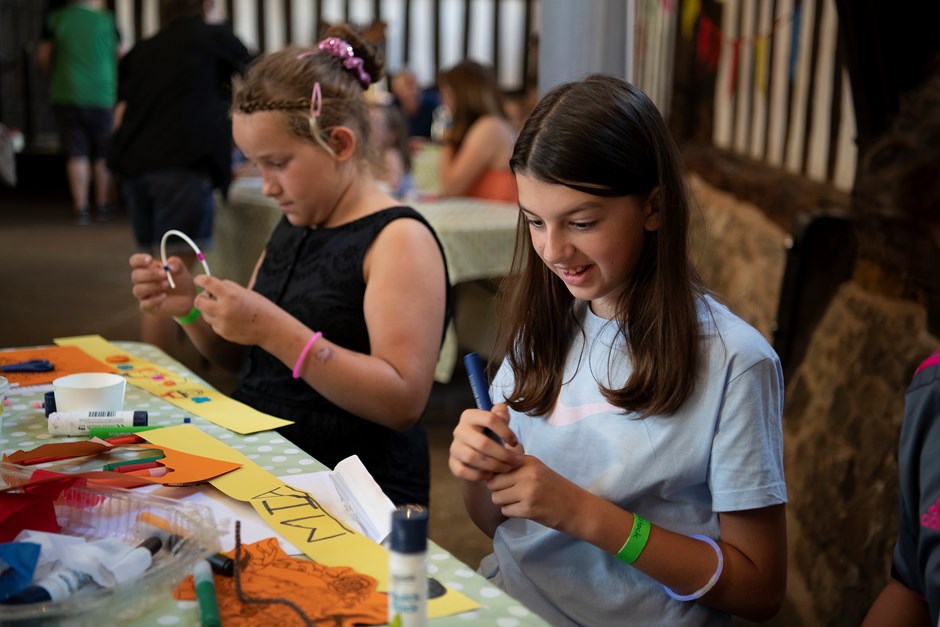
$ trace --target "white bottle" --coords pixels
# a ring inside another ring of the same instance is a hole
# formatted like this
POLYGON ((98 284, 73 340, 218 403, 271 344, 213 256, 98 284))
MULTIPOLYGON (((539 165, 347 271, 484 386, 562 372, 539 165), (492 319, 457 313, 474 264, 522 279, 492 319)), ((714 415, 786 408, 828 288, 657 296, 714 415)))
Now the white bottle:
POLYGON ((428 511, 422 507, 409 505, 396 510, 392 514, 389 560, 389 624, 396 627, 425 627, 427 623, 427 596, 428 590, 426 557, 427 541, 428 511))
POLYGON ((450 112, 448 108, 442 104, 435 108, 432 114, 431 137, 432 141, 439 143, 443 141, 446 133, 452 124, 452 120, 450 112))

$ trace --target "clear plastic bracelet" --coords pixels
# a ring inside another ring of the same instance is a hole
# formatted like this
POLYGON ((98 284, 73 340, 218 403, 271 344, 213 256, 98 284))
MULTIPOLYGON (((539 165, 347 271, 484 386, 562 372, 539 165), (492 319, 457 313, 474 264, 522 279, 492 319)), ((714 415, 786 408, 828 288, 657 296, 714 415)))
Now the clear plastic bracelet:
POLYGON ((714 573, 706 584, 698 590, 688 595, 679 595, 673 592, 670 588, 663 586, 667 594, 672 598, 678 601, 691 601, 700 598, 710 591, 718 581, 723 570, 723 555, 721 550, 717 543, 711 538, 703 535, 693 535, 689 537, 705 542, 710 545, 714 550, 717 556, 718 561, 716 569, 714 573))
POLYGON ((184 240, 195 252, 198 260, 202 263, 206 275, 211 276, 207 262, 204 255, 196 243, 188 236, 182 232, 174 229, 165 232, 161 240, 160 248, 162 264, 171 288, 175 288, 175 282, 170 272, 167 259, 166 250, 166 243, 169 236, 174 235, 184 240))

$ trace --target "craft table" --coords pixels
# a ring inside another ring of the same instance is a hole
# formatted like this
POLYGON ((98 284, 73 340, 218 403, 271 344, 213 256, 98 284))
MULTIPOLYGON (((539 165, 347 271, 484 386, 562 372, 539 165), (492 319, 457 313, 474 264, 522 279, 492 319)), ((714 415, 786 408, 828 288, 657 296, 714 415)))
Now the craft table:
MULTIPOLYGON (((433 625, 447 625, 475 623, 508 627, 546 624, 522 605, 498 589, 435 543, 429 541, 428 554, 429 575, 452 589, 458 590, 482 605, 478 610, 428 621, 433 625)), ((246 436, 232 432, 197 416, 192 416, 192 422, 202 430, 239 451, 277 477, 326 469, 323 465, 274 431, 261 432, 246 436)), ((0 431, 0 450, 7 455, 21 449, 30 449, 51 441, 69 441, 49 434, 43 409, 34 408, 34 403, 42 401, 44 388, 13 389, 2 415, 3 422, 0 431)), ((167 426, 180 424, 189 414, 162 399, 132 385, 127 385, 124 408, 149 411, 150 423, 167 426)), ((135 626, 199 625, 196 602, 167 599, 153 607, 133 622, 135 626)), ((211 386, 158 348, 141 342, 113 342, 125 350, 192 381, 211 386)), ((100 469, 104 462, 100 457, 78 463, 65 460, 34 466, 68 473, 100 469)), ((108 455, 108 462, 139 456, 139 451, 108 455)))
MULTIPOLYGON (((413 207, 428 220, 441 242, 447 263, 451 285, 483 279, 499 278, 505 275, 511 263, 519 211, 516 204, 461 197, 407 201, 403 203, 413 207)), ((261 177, 242 177, 232 184, 227 201, 219 200, 216 207, 214 247, 205 253, 213 275, 246 285, 253 269, 271 233, 282 215, 276 203, 261 192, 261 177)), ((436 372, 436 380, 445 383, 450 380, 457 358, 457 337, 453 327, 446 337, 436 372)))

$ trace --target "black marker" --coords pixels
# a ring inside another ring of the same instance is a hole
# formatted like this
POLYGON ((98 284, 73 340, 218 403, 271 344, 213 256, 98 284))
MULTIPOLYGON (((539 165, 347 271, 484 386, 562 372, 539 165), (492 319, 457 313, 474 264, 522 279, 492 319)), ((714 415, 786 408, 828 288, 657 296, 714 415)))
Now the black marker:
MULTIPOLYGON (((478 354, 472 352, 465 355, 464 362, 477 406, 480 410, 490 411, 493 405, 488 392, 488 387, 481 359, 478 354)), ((499 444, 503 444, 503 440, 489 428, 484 428, 484 433, 493 440, 499 444)))
MULTIPOLYGON (((221 552, 211 554, 204 558, 209 564, 213 572, 228 577, 234 576, 234 559, 221 552)), ((170 549, 175 552, 183 541, 183 537, 177 534, 170 534, 168 541, 170 549)))

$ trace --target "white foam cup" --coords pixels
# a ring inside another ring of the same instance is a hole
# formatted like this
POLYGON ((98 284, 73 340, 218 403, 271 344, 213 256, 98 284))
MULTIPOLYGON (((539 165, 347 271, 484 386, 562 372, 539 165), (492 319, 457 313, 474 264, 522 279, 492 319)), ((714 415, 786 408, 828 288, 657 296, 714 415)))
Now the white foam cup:
POLYGON ((117 374, 105 373, 79 373, 58 378, 53 381, 56 409, 59 412, 121 411, 123 408, 126 380, 117 374))

